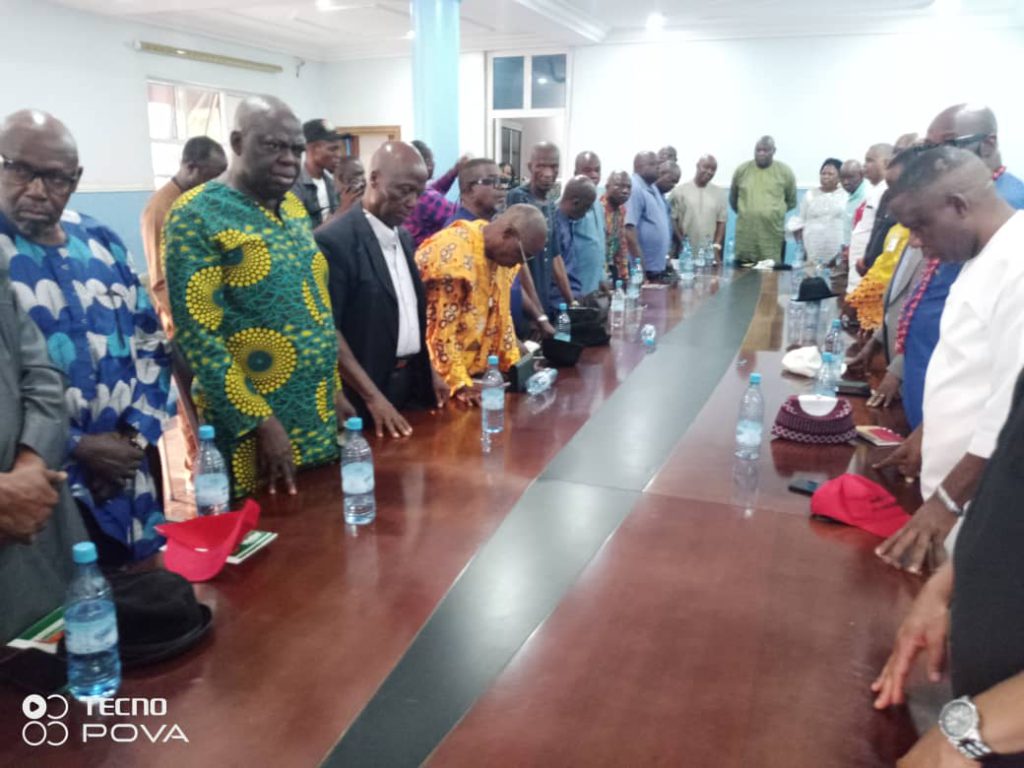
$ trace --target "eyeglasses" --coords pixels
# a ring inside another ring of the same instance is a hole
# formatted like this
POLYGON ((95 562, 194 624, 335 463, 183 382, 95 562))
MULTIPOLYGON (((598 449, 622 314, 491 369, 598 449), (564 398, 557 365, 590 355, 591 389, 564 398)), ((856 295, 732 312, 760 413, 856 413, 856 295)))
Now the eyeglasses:
POLYGON ((926 141, 919 144, 912 145, 903 151, 911 153, 922 153, 943 146, 948 146, 965 149, 972 145, 981 143, 991 135, 987 133, 976 133, 973 134, 950 138, 940 142, 936 143, 926 141))
POLYGON ((69 193, 79 179, 79 173, 72 175, 56 170, 42 170, 22 162, 11 160, 5 156, 0 155, 3 171, 12 178, 15 183, 21 186, 27 186, 37 178, 41 180, 45 188, 50 192, 56 194, 64 194, 69 193))
POLYGON ((301 155, 306 149, 306 145, 302 143, 291 143, 261 136, 258 140, 258 145, 265 153, 273 155, 279 155, 287 151, 297 157, 301 155))
POLYGON ((527 255, 520 239, 517 241, 520 250, 522 261, 525 264, 529 263, 529 262, 536 257, 533 255, 527 255))
POLYGON ((502 179, 495 176, 486 177, 473 181, 471 185, 480 185, 484 186, 497 187, 501 183, 502 179))

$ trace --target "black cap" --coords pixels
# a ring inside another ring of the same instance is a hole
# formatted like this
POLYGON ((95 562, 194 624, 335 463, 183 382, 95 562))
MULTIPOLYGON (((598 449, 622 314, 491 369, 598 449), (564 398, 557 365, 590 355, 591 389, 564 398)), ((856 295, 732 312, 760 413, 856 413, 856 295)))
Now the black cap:
POLYGON ((342 136, 329 121, 322 119, 314 119, 303 124, 303 129, 304 137, 307 143, 319 141, 324 141, 333 142, 342 140, 342 136))
POLYGON ((833 293, 824 278, 818 277, 808 277, 801 282, 799 288, 799 292, 796 300, 801 302, 812 301, 819 301, 839 296, 833 293))

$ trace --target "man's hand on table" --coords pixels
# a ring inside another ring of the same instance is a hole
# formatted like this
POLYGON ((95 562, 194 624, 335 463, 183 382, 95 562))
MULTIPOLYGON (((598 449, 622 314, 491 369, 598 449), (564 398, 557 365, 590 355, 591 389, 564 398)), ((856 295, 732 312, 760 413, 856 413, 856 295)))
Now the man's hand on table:
POLYGON ((980 768, 981 763, 968 759, 958 752, 936 726, 929 730, 902 759, 897 762, 897 768, 980 768))
POLYGON ((900 398, 901 379, 890 372, 887 372, 877 389, 872 390, 871 396, 867 401, 866 405, 873 408, 878 407, 889 407, 900 398))
POLYGON ((32 452, 22 450, 11 472, 0 473, 0 538, 10 538, 29 544, 33 536, 45 527, 59 498, 56 487, 66 479, 66 473, 49 470, 42 459, 32 452))
POLYGON ((464 407, 478 407, 481 403, 481 394, 473 387, 467 386, 458 390, 455 394, 453 399, 458 404, 464 407))
POLYGON ((297 494, 294 460, 291 443, 286 431, 280 421, 276 417, 272 416, 260 424, 256 431, 258 466, 260 477, 267 479, 269 494, 276 494, 278 481, 284 481, 288 494, 293 495, 297 494))
POLYGON ((921 454, 923 433, 922 429, 918 428, 905 440, 881 461, 873 465, 874 469, 879 470, 894 466, 906 479, 911 480, 919 476, 921 469, 922 458, 921 454))
POLYGON ((928 677, 933 682, 940 681, 945 667, 947 642, 949 630, 949 609, 951 582, 949 572, 944 572, 929 580, 917 597, 897 633, 893 650, 882 671, 870 688, 877 696, 873 705, 879 710, 905 703, 905 684, 914 661, 923 650, 926 654, 928 677))
POLYGON ((903 528, 880 545, 875 551, 881 559, 894 567, 916 574, 921 574, 926 566, 933 571, 946 559, 944 541, 956 523, 957 518, 937 498, 932 498, 923 504, 903 528))
POLYGON ((451 397, 450 388, 445 380, 432 368, 432 384, 437 409, 444 409, 451 397))
POLYGON ((412 434, 412 427, 383 394, 378 394, 366 400, 366 406, 374 422, 377 437, 382 437, 386 430, 392 438, 407 437, 412 434))

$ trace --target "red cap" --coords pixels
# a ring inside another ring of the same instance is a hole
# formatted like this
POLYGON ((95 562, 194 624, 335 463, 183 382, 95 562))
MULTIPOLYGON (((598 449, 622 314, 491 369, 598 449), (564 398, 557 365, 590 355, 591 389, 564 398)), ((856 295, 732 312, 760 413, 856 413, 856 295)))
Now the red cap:
POLYGON ((845 474, 822 485, 811 497, 811 514, 830 518, 843 523, 861 528, 882 537, 887 538, 902 529, 911 518, 886 489, 866 478, 858 475, 845 474))
POLYGON ((164 559, 165 568, 176 573, 193 582, 207 581, 218 574, 229 556, 239 545, 245 536, 257 526, 261 507, 254 501, 248 499, 239 511, 201 517, 179 523, 167 523, 156 526, 156 530, 168 539, 164 559))

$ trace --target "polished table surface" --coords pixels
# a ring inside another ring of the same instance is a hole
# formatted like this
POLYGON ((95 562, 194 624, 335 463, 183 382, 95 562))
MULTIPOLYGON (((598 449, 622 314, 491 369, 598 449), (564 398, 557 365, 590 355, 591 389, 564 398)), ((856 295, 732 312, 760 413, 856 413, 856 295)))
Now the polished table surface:
MULTIPOLYGON (((762 371, 769 421, 786 395, 810 388, 808 383, 779 373, 789 275, 739 273, 703 279, 694 287, 644 290, 645 320, 658 327, 660 346, 649 356, 635 340, 635 326, 618 332, 609 348, 586 350, 576 369, 561 372, 555 391, 539 398, 510 397, 504 433, 488 455, 480 450, 478 412, 413 413, 410 440, 375 440, 378 520, 362 530, 343 525, 337 465, 302 474, 299 497, 264 497, 261 527, 281 534, 269 548, 196 589, 199 599, 214 609, 215 629, 199 647, 178 659, 126 674, 120 696, 167 698, 168 717, 144 722, 180 724, 190 743, 95 743, 33 748, 22 745, 20 695, 0 688, 0 765, 151 766, 206 765, 551 765, 886 766, 910 746, 916 733, 907 711, 873 712, 867 689, 920 582, 883 566, 871 553, 879 540, 863 531, 809 521, 807 499, 785 490, 794 474, 822 479, 857 470, 888 484, 911 511, 917 490, 872 473, 870 464, 885 453, 865 445, 822 448, 767 441, 757 462, 740 462, 732 456, 733 425, 749 371, 762 371)), ((906 429, 898 412, 869 411, 854 398, 856 420, 906 429)), ((74 706, 70 723, 94 722, 74 706)))

